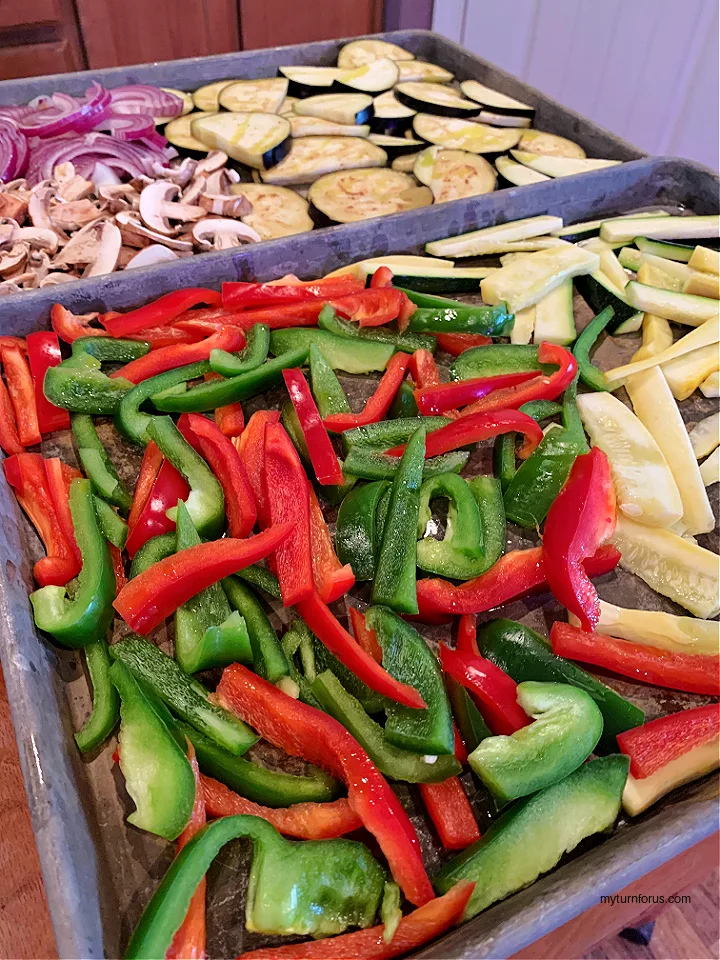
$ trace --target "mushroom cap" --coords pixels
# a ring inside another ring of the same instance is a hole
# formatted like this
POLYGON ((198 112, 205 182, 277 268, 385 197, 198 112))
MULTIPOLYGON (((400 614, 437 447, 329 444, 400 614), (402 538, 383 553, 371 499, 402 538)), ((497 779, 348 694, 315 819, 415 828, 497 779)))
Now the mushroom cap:
POLYGON ((145 247, 135 254, 125 265, 125 270, 167 262, 178 259, 177 254, 167 247, 160 244, 154 244, 145 247))
POLYGON ((193 226, 192 233, 194 239, 202 249, 225 249, 237 246, 244 242, 257 242, 261 240, 260 236, 255 230, 243 223, 235 220, 222 218, 206 218, 193 226))
POLYGON ((172 200, 178 197, 180 193, 179 186, 169 181, 159 180, 145 186, 140 195, 139 209, 142 219, 147 226, 155 232, 171 236, 175 229, 171 224, 165 213, 165 208, 171 204, 172 200))

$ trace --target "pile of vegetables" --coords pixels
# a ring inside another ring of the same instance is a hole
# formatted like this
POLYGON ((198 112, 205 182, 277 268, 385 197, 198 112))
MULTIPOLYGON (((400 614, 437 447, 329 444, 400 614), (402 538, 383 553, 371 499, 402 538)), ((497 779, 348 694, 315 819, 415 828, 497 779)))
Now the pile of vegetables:
MULTIPOLYGON (((621 811, 635 817, 673 789, 718 767, 720 740, 719 558, 695 540, 715 527, 705 485, 717 481, 718 414, 687 430, 673 391, 672 364, 711 347, 717 381, 718 299, 660 285, 639 239, 715 238, 719 219, 646 214, 566 227, 555 217, 532 218, 428 244, 429 257, 390 256, 361 261, 318 280, 226 283, 221 291, 185 288, 125 314, 80 317, 56 304, 50 331, 3 340, 0 433, 5 475, 45 546, 30 599, 37 627, 62 646, 82 650, 92 685, 93 711, 75 739, 83 754, 100 749, 118 731, 117 761, 134 808, 129 823, 177 845, 177 854, 132 935, 126 957, 203 956, 207 869, 225 844, 240 837, 252 840, 252 868, 245 909, 248 931, 312 940, 244 952, 243 957, 394 957, 414 950, 544 874, 585 838, 612 827, 621 811), (690 615, 623 608, 602 600, 594 582, 621 565, 690 615), (696 705, 653 719, 584 667, 697 696, 696 705), (512 619, 476 617, 535 592, 550 592, 567 613, 544 637, 512 619), (442 867, 429 877, 415 828, 388 781, 416 785, 442 849, 442 867), (632 362, 603 372, 591 359, 597 343, 639 328, 622 310, 652 302, 658 314, 642 314, 643 344, 632 362), (143 452, 133 493, 111 456, 113 429, 143 452), (79 467, 25 449, 70 425, 79 467), (268 768, 249 753, 260 739, 307 764, 304 776, 268 768), (572 282, 590 299, 613 297, 577 337, 572 282), (492 802, 492 823, 481 831, 467 790, 492 802), (474 448, 493 440, 495 470, 479 473, 474 448), (456 266, 442 256, 501 256, 501 265, 456 266), (538 531, 537 545, 506 551, 507 534, 538 531), (425 641, 419 624, 450 624, 436 650, 425 641), (169 617, 175 626, 171 653, 152 642, 169 617), (667 320, 695 327, 675 342, 667 320), (482 304, 438 295, 479 291, 482 304), (361 827, 378 842, 371 854, 361 827), (615 394, 624 385, 633 409, 615 394)), ((717 290, 718 254, 710 247, 673 245, 675 255, 706 293, 717 290)))

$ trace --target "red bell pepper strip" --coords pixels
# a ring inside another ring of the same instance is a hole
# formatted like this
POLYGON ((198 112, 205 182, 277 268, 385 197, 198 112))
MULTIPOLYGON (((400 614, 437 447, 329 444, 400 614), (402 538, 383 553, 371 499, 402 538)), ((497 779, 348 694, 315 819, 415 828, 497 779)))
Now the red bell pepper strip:
POLYGON ((418 389, 422 389, 442 384, 437 365, 431 352, 425 349, 417 349, 411 356, 409 365, 410 373, 415 384, 418 389))
POLYGON ((73 479, 82 477, 81 472, 66 464, 58 458, 44 459, 44 463, 49 493, 56 513, 65 537, 73 552, 79 565, 82 563, 82 557, 76 541, 69 501, 70 486, 73 479))
POLYGON ((279 582, 283 605, 291 607, 314 593, 313 569, 310 536, 310 516, 309 483, 296 451, 282 424, 267 424, 265 438, 264 479, 272 524, 289 523, 293 531, 275 551, 276 570, 279 582))
POLYGON ((339 433, 357 426, 363 426, 381 421, 385 416, 403 380, 410 361, 409 355, 405 353, 396 353, 391 357, 374 393, 367 401, 362 412, 356 414, 350 413, 333 414, 325 418, 324 423, 328 429, 339 433))
POLYGON ((352 672, 373 690, 397 702, 409 707, 420 709, 427 705, 416 689, 395 679, 362 648, 342 626, 315 591, 311 596, 296 605, 301 617, 320 642, 352 672))
POLYGON ((559 369, 549 376, 539 375, 520 384, 499 389, 473 403, 463 411, 463 416, 483 412, 496 410, 517 409, 526 402, 543 399, 553 400, 569 386, 577 372, 577 362, 572 353, 561 346, 543 341, 540 345, 538 355, 539 363, 558 364, 559 369))
MULTIPOLYGON (((358 293, 337 297, 330 299, 331 304, 338 314, 352 321, 358 322, 360 327, 384 325, 398 318, 401 312, 406 313, 408 309, 407 304, 411 302, 405 293, 393 288, 365 289, 358 293)), ((412 304, 412 313, 417 307, 412 304)))
POLYGON ((195 344, 181 344, 154 350, 142 357, 128 363, 110 375, 112 377, 122 377, 136 384, 169 370, 209 358, 212 349, 219 349, 233 352, 242 348, 245 343, 244 332, 237 327, 223 327, 218 332, 195 344))
POLYGON ((264 323, 272 329, 281 329, 291 327, 317 326, 317 319, 324 304, 322 300, 312 300, 295 303, 281 304, 270 307, 258 307, 246 310, 236 314, 233 323, 248 331, 255 323, 264 323))
POLYGON ((23 352, 27 353, 27 344, 25 338, 11 335, 0 336, 0 348, 7 346, 18 346, 23 352))
POLYGON ((227 310, 223 305, 203 308, 192 308, 180 314, 173 322, 173 326, 190 329, 195 325, 200 330, 202 324, 210 325, 214 324, 223 325, 236 325, 240 310, 227 310))
POLYGON ((240 457, 232 441, 221 432, 212 420, 196 413, 182 415, 178 423, 179 430, 191 446, 203 456, 220 482, 223 491, 230 537, 242 539, 249 535, 255 525, 257 518, 257 509, 252 488, 240 457))
POLYGON ((191 490, 186 481, 170 461, 164 459, 145 504, 135 524, 130 527, 125 548, 131 558, 149 540, 158 535, 171 532, 175 529, 175 522, 167 517, 167 511, 177 506, 178 501, 187 499, 191 490))
POLYGON ((108 543, 108 547, 111 556, 116 585, 116 595, 128 583, 124 567, 122 555, 122 551, 118 549, 115 545, 108 543))
POLYGON ((387 266, 383 265, 378 268, 372 275, 370 283, 370 289, 378 289, 392 287, 394 272, 387 266))
POLYGON ((577 457, 573 464, 568 479, 548 511, 543 538, 543 544, 547 582, 555 598, 579 619, 583 629, 593 630, 599 620, 600 610, 599 598, 581 563, 611 537, 615 527, 616 517, 615 493, 606 454, 595 446, 589 453, 577 457))
MULTIPOLYGON (((493 609, 531 592, 548 587, 542 546, 526 550, 516 550, 503 555, 492 568, 480 576, 457 586, 438 578, 420 579, 417 584, 417 593, 421 619, 427 622, 438 622, 437 614, 473 614, 493 609)), ((583 565, 588 576, 598 576, 614 569, 620 560, 620 553, 611 545, 606 545, 597 550, 593 557, 586 559, 583 565)), ((443 616, 439 622, 447 621, 443 616)))
POLYGON ((338 458, 305 378, 299 369, 285 369, 283 373, 283 378, 305 439, 309 456, 318 481, 322 485, 343 485, 344 478, 338 458))
POLYGON ((374 630, 368 627, 365 616, 361 611, 354 607, 349 607, 349 617, 354 638, 360 647, 378 664, 382 664, 382 651, 374 630))
POLYGON ((203 288, 188 288, 167 294, 144 306, 118 316, 109 317, 106 313, 100 320, 112 337, 125 337, 148 328, 168 325, 187 309, 201 303, 212 305, 220 304, 222 299, 219 292, 203 288))
POLYGON ((130 529, 135 526, 146 504, 163 461, 163 456, 154 441, 150 441, 145 449, 138 478, 135 487, 133 503, 128 518, 128 525, 130 529))
POLYGON ((556 621, 551 630, 550 638, 554 652, 561 656, 597 666, 609 671, 647 683, 675 690, 714 696, 720 696, 720 657, 694 654, 685 654, 635 643, 605 635, 599 636, 569 624, 556 621))
POLYGON ((253 491, 257 508, 258 522, 261 529, 269 526, 271 522, 269 504, 264 485, 265 437, 266 425, 277 423, 280 418, 280 411, 273 411, 261 410, 254 413, 250 418, 242 434, 234 444, 246 469, 246 473, 253 491))
POLYGON ((490 729, 497 735, 509 735, 529 724, 531 720, 517 702, 517 684, 502 670, 484 657, 451 649, 441 643, 440 648, 440 658, 443 671, 471 692, 490 729))
POLYGON ((455 722, 453 720, 454 736, 454 749, 455 757, 462 766, 466 765, 468 761, 468 751, 465 744, 462 739, 460 732, 455 722))
POLYGON ((240 436, 245 428, 245 421, 244 412, 241 403, 239 401, 216 408, 214 415, 214 422, 224 435, 232 439, 240 436))
POLYGON ((334 602, 347 593, 355 583, 355 577, 350 564, 342 565, 336 555, 331 537, 315 492, 312 487, 308 485, 309 501, 310 538, 314 586, 321 599, 328 604, 334 602))
POLYGON ((431 941, 439 937, 461 920, 475 886, 473 881, 460 881, 445 894, 432 900, 401 919, 390 943, 384 940, 384 924, 334 937, 284 946, 264 948, 244 953, 237 960, 389 960, 412 953, 431 941))
POLYGON ((14 346, 3 346, 0 351, 8 390, 14 411, 20 442, 23 446, 32 446, 40 443, 42 439, 38 420, 34 386, 28 362, 19 347, 14 346))
POLYGON ((667 764, 696 748, 720 736, 720 703, 713 703, 706 706, 683 710, 659 718, 617 735, 617 741, 621 751, 630 757, 630 774, 638 780, 651 776, 667 764))
POLYGON ((134 334, 128 335, 127 339, 149 343, 150 351, 174 345, 197 343, 206 337, 206 333, 195 329, 187 330, 172 326, 148 328, 143 330, 141 334, 134 334))
POLYGON ((461 652, 479 656, 481 655, 477 644, 477 623, 475 614, 463 614, 459 620, 456 642, 456 649, 461 652))
POLYGON ((291 532, 291 524, 278 524, 244 541, 230 538, 202 543, 160 560, 128 582, 114 602, 114 607, 135 632, 145 635, 159 625, 179 607, 198 593, 227 576, 267 557, 291 532))
POLYGON ((321 299, 326 301, 334 297, 341 297, 364 290, 364 284, 350 274, 345 274, 315 281, 286 284, 271 283, 225 282, 222 286, 223 307, 228 310, 235 310, 264 306, 282 305, 321 299))
POLYGON ((95 336, 106 336, 105 330, 90 326, 90 322, 96 318, 96 314, 76 315, 59 304, 54 304, 51 310, 50 316, 52 328, 60 339, 68 343, 72 343, 80 337, 95 336))
POLYGON ((492 338, 479 334, 447 333, 436 334, 437 345, 439 349, 453 356, 458 356, 466 350, 474 347, 487 345, 492 343, 492 338))
POLYGON ((421 413, 425 415, 443 414, 447 410, 464 406, 499 389, 520 384, 536 376, 534 372, 503 374, 491 377, 481 377, 447 383, 438 383, 434 385, 424 386, 414 391, 416 402, 421 413))
POLYGON ((422 783, 418 785, 423 801, 437 832, 443 847, 450 850, 464 849, 480 839, 481 834, 471 806, 460 779, 456 776, 439 783, 422 783))
POLYGON ((52 331, 42 331, 29 334, 27 338, 27 355, 34 387, 37 414, 40 431, 42 435, 71 427, 68 411, 55 406, 45 396, 43 388, 45 374, 48 368, 59 365, 62 359, 58 336, 52 331))
POLYGON ((268 808, 240 796, 221 783, 203 775, 202 783, 207 811, 210 817, 218 817, 242 814, 256 816, 268 821, 282 834, 299 839, 315 840, 336 838, 362 828, 362 821, 350 806, 347 797, 326 803, 308 802, 297 803, 285 808, 268 808))
POLYGON ((0 446, 7 455, 20 454, 24 452, 24 448, 20 441, 14 410, 10 396, 4 382, 0 376, 0 446))
MULTIPOLYGON (((501 410, 490 413, 479 413, 467 417, 463 415, 457 420, 428 434, 426 440, 426 458, 434 457, 479 441, 510 432, 520 432, 526 436, 518 456, 525 460, 542 440, 543 433, 539 424, 526 414, 516 410, 501 410)), ((386 451, 390 456, 401 456, 405 448, 405 443, 386 451)))
MULTIPOLYGON (((171 945, 166 954, 166 960, 206 960, 206 913, 205 909, 206 889, 206 878, 202 878, 191 900, 185 918, 173 937, 171 945)), ((194 749, 188 741, 188 753, 195 779, 195 801, 189 822, 177 840, 178 854, 206 824, 206 808, 202 781, 194 749)))
POLYGON ((199 342, 203 339, 214 335, 226 328, 239 326, 235 321, 236 314, 226 314, 227 323, 220 320, 200 319, 189 319, 174 321, 172 327, 167 329, 176 329, 195 336, 194 342, 199 342))
POLYGON ((422 904, 432 899, 433 893, 421 856, 418 839, 411 822, 391 788, 355 738, 336 720, 318 709, 294 699, 236 662, 224 670, 216 692, 218 702, 248 722, 262 737, 293 756, 298 756, 323 768, 346 784, 350 806, 377 840, 390 866, 393 877, 412 904, 422 904))
POLYGON ((31 521, 42 541, 47 555, 35 563, 33 570, 34 577, 41 586, 53 585, 64 586, 80 572, 80 563, 68 539, 57 515, 50 492, 44 459, 39 454, 22 453, 8 457, 2 462, 7 481, 14 488, 18 502, 31 521))

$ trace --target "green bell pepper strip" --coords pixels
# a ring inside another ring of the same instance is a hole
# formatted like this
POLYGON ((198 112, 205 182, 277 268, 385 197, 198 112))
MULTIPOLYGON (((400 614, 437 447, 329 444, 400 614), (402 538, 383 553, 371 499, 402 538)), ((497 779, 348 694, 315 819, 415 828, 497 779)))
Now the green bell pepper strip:
POLYGON ((318 675, 312 685, 312 690, 325 711, 341 723, 361 745, 382 774, 394 780, 416 783, 434 783, 441 782, 461 772, 461 767, 454 755, 447 754, 439 755, 431 762, 423 755, 394 746, 386 739, 384 728, 369 716, 358 701, 342 685, 329 669, 318 675))
POLYGON ((387 417, 389 420, 411 418, 418 418, 419 412, 413 386, 406 381, 402 382, 388 411, 387 417))
POLYGON ((323 709, 312 692, 311 685, 315 678, 316 674, 312 635, 302 621, 294 620, 282 638, 282 645, 290 667, 290 678, 298 686, 300 700, 318 709, 323 709))
MULTIPOLYGON (((356 445, 351 448, 344 462, 343 470, 346 475, 368 480, 394 479, 398 475, 400 468, 400 458, 388 455, 374 448, 356 445)), ((470 457, 469 451, 458 450, 425 460, 422 470, 422 477, 426 478, 449 472, 460 473, 470 457)))
POLYGON ((94 750, 108 738, 119 722, 119 708, 120 702, 117 690, 110 679, 109 672, 111 663, 106 642, 104 639, 85 647, 83 651, 92 689, 92 711, 82 728, 74 737, 79 749, 85 753, 94 750))
POLYGON ((320 415, 323 419, 327 416, 339 413, 350 413, 351 409, 344 390, 337 377, 331 365, 325 357, 320 347, 314 342, 310 344, 309 361, 311 388, 320 415))
POLYGON ((428 434, 451 422, 447 417, 410 417, 408 418, 398 418, 352 428, 343 432, 342 436, 343 448, 346 454, 355 445, 375 447, 383 451, 387 450, 402 443, 406 443, 417 429, 424 426, 428 434))
POLYGON ((123 484, 97 433, 92 416, 85 414, 72 414, 71 425, 77 446, 80 460, 86 474, 91 481, 97 494, 109 503, 116 506, 126 516, 132 504, 132 497, 123 484))
POLYGON ((282 383, 282 371, 287 368, 302 366, 307 359, 308 347, 303 346, 285 353, 254 368, 229 379, 208 381, 192 388, 184 393, 167 394, 162 396, 154 395, 153 402, 158 409, 165 412, 203 412, 253 397, 282 383))
POLYGON ((245 724, 227 711, 210 702, 208 692, 202 685, 188 677, 176 662, 153 644, 139 637, 131 637, 111 646, 110 654, 113 659, 122 661, 152 692, 176 714, 233 754, 241 755, 257 742, 258 736, 245 724))
POLYGON ((409 331, 421 333, 456 333, 479 334, 492 337, 499 337, 509 335, 514 319, 513 314, 509 312, 507 304, 503 303, 494 306, 461 304, 454 300, 407 290, 403 290, 411 301, 418 307, 410 317, 409 331))
POLYGON ((195 800, 195 779, 190 762, 142 686, 124 663, 116 661, 109 669, 110 679, 120 696, 120 716, 119 753, 121 770, 125 778, 126 788, 136 807, 127 820, 137 827, 171 840, 176 839, 189 821, 195 800))
POLYGON ((368 581, 374 579, 375 565, 379 550, 377 539, 377 510, 380 497, 391 488, 387 481, 376 481, 352 490, 343 500, 337 515, 335 538, 335 548, 341 564, 350 563, 357 581, 368 581))
POLYGON ((369 927, 373 922, 384 890, 385 872, 362 843, 344 839, 296 842, 285 839, 266 820, 246 815, 236 815, 222 818, 205 827, 179 852, 142 915, 125 954, 126 960, 154 960, 165 957, 175 933, 183 921, 192 897, 215 857, 226 843, 237 838, 247 838, 253 842, 253 856, 245 907, 246 927, 249 931, 273 934, 326 936, 339 933, 349 926, 369 927))
POLYGON ((176 536, 173 532, 156 536, 147 541, 137 552, 132 561, 129 573, 129 580, 148 569, 155 563, 175 553, 176 536))
POLYGON ((235 575, 224 579, 222 584, 230 605, 242 615, 245 621, 251 645, 254 669, 262 677, 271 683, 275 683, 290 673, 288 661, 280 641, 268 618, 262 605, 251 589, 235 575))
POLYGON ((595 316, 579 335, 572 349, 574 355, 577 361, 579 376, 584 385, 595 391, 606 391, 610 388, 605 374, 592 364, 590 357, 590 351, 604 329, 608 326, 614 315, 613 307, 608 306, 595 316))
POLYGON ((464 744, 468 752, 472 751, 487 737, 492 735, 482 716, 472 700, 467 690, 459 683, 452 678, 446 675, 445 680, 447 692, 454 718, 464 744))
POLYGON ((244 758, 233 755, 188 724, 175 720, 181 734, 189 739, 195 750, 199 766, 202 772, 222 782, 242 796, 262 805, 277 808, 303 802, 325 802, 338 798, 341 786, 331 777, 318 768, 310 767, 307 775, 300 776, 269 769, 244 758))
MULTIPOLYGON (((495 442, 494 449, 494 464, 495 472, 500 480, 504 492, 516 473, 516 453, 515 448, 516 436, 513 432, 498 436, 495 442)), ((550 417, 558 414, 562 411, 562 407, 554 401, 542 400, 535 400, 522 405, 519 410, 539 422, 550 417)))
POLYGON ((475 347, 465 351, 455 359, 450 368, 450 375, 453 380, 459 380, 480 377, 490 377, 505 374, 538 371, 550 373, 557 368, 547 364, 541 365, 538 360, 538 345, 510 344, 503 343, 475 347))
POLYGON ((415 629, 387 608, 374 606, 366 611, 366 624, 375 632, 382 651, 382 662, 385 669, 396 679, 411 685, 420 692, 427 705, 426 709, 417 710, 389 701, 385 705, 386 716, 385 737, 392 745, 427 755, 441 755, 454 754, 454 730, 450 707, 443 682, 443 675, 437 659, 425 641, 415 629))
POLYGON ((517 702, 535 722, 516 731, 511 736, 492 736, 483 740, 469 756, 469 764, 497 800, 507 802, 535 792, 563 779, 583 763, 594 749, 602 733, 603 717, 594 701, 586 692, 567 684, 527 681, 517 686, 517 702))
POLYGON ((478 639, 481 653, 507 673, 518 683, 532 680, 563 683, 575 686, 589 694, 598 706, 603 716, 605 726, 598 747, 605 753, 617 751, 616 735, 644 723, 644 714, 639 708, 572 662, 553 654, 548 641, 526 626, 506 619, 499 619, 483 625, 480 629, 478 639))
POLYGON ((120 517, 106 501, 94 495, 94 503, 101 531, 106 540, 120 550, 124 549, 129 532, 127 523, 120 517))
POLYGON ((320 329, 340 337, 354 340, 360 342, 373 342, 392 346, 394 350, 411 353, 419 349, 426 349, 434 353, 437 346, 436 338, 430 335, 413 333, 399 333, 383 327, 361 327, 357 324, 338 317, 331 305, 324 305, 318 317, 318 325, 320 329))
POLYGON ((378 503, 376 514, 376 526, 375 541, 377 549, 376 560, 376 568, 380 549, 382 545, 383 536, 392 492, 391 484, 383 493, 378 503))
POLYGON ((101 371, 101 361, 87 353, 81 352, 72 356, 57 366, 51 367, 46 371, 43 388, 46 398, 54 405, 74 412, 97 415, 113 415, 122 401, 134 387, 124 378, 110 378, 101 371))
MULTIPOLYGON (((157 416, 152 418, 148 430, 148 435, 156 444, 162 453, 182 475, 190 486, 190 493, 186 502, 187 509, 199 535, 208 538, 216 537, 221 534, 225 524, 225 501, 221 485, 204 460, 186 441, 171 418, 167 416, 157 416)), ((171 509, 167 517, 175 519, 171 509)))
POLYGON ((208 627, 202 637, 198 650, 197 666, 188 672, 196 672, 217 667, 223 667, 235 662, 249 664, 253 663, 253 655, 248 632, 244 619, 237 611, 232 611, 228 617, 220 624, 208 627))
MULTIPOLYGON (((282 407, 281 420, 297 451, 309 476, 314 480, 315 476, 314 470, 305 439, 296 411, 291 401, 287 401, 282 407)), ((337 505, 355 485, 356 478, 350 477, 341 485, 324 485, 314 482, 314 486, 319 497, 332 506, 337 505)))
POLYGON ((484 562, 481 519, 477 502, 467 482, 457 474, 448 473, 424 480, 421 489, 417 533, 417 566, 422 570, 452 579, 466 580, 477 576, 487 568, 484 562), (444 537, 440 540, 434 538, 427 530, 432 520, 430 501, 436 498, 448 499, 448 508, 444 537))
POLYGON ((77 338, 72 345, 72 355, 77 356, 83 354, 89 355, 101 362, 122 363, 127 363, 146 355, 150 349, 150 345, 146 342, 140 340, 118 339, 111 337, 98 336, 77 338))
POLYGON ((243 569, 236 575, 254 587, 262 590, 267 594, 275 599, 281 600, 281 593, 277 577, 268 569, 257 564, 254 564, 243 569))
POLYGON ((310 346, 315 345, 320 349, 328 364, 334 369, 338 369, 350 374, 362 374, 384 371, 389 360, 395 351, 392 344, 366 340, 349 343, 350 338, 333 334, 319 328, 288 328, 271 331, 270 352, 277 357, 291 351, 296 351, 304 348, 309 352, 310 346))
POLYGON ((233 377, 257 368, 267 360, 270 342, 270 329, 267 325, 255 323, 247 333, 246 345, 240 353, 234 354, 217 348, 210 351, 209 363, 212 371, 226 377, 233 377))
POLYGON ((141 412, 141 406, 152 397, 170 388, 174 388, 190 380, 202 377, 210 371, 209 361, 200 361, 195 363, 174 369, 143 381, 135 386, 125 397, 118 407, 115 417, 115 426, 123 436, 140 445, 146 445, 150 439, 147 431, 151 421, 151 415, 141 412))
MULTIPOLYGON (((504 302, 492 307, 487 307, 483 305, 461 303, 454 299, 424 292, 412 290, 402 287, 398 287, 416 306, 422 309, 457 309, 470 312, 483 311, 488 311, 488 316, 492 316, 491 310, 497 312, 500 322, 505 323, 508 317, 511 321, 514 317, 509 311, 508 304, 504 302)), ((481 330, 463 329, 452 332, 483 333, 488 336, 499 336, 503 334, 491 334, 481 330)))
POLYGON ((539 423, 562 412, 562 406, 555 401, 545 400, 534 400, 526 403, 519 407, 520 411, 530 416, 539 423))
POLYGON ((400 887, 395 883, 391 881, 385 883, 384 892, 380 911, 383 928, 383 939, 386 944, 390 944, 402 918, 400 887))
POLYGON ((480 514, 482 530, 484 559, 488 569, 493 566, 505 552, 507 527, 502 492, 500 483, 496 478, 488 476, 478 476, 468 480, 468 484, 476 500, 480 514))
POLYGON ((29 595, 36 625, 64 646, 75 648, 87 646, 104 638, 112 622, 114 614, 112 604, 116 594, 116 584, 110 552, 98 520, 90 480, 74 479, 70 486, 70 508, 76 540, 81 553, 82 564, 73 598, 69 600, 64 586, 45 586, 29 595))
POLYGON ((567 437, 576 445, 578 454, 588 453, 589 449, 582 422, 577 405, 577 398, 578 376, 576 376, 565 391, 563 396, 562 413, 563 426, 567 437))
POLYGON ((399 612, 414 614, 418 612, 416 589, 416 532, 425 453, 425 428, 419 428, 407 444, 394 478, 373 587, 372 604, 385 605, 399 612))

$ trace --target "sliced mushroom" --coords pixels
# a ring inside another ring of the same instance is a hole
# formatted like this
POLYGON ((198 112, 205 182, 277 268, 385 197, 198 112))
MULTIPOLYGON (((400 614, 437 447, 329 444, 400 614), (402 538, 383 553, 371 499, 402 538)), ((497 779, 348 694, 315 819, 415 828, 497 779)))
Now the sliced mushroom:
POLYGON ((206 177, 204 176, 196 176, 183 192, 181 196, 181 202, 189 204, 196 204, 200 196, 206 190, 206 177))
POLYGON ((116 214, 124 210, 137 209, 139 205, 140 193, 129 184, 104 184, 97 187, 97 194, 100 199, 104 201, 107 211, 111 214, 116 214))
POLYGON ((96 220, 105 212, 99 205, 88 199, 82 199, 63 203, 55 203, 50 205, 50 221, 53 227, 65 231, 79 229, 96 220))
POLYGON ((11 218, 0 218, 0 248, 5 247, 11 247, 15 242, 19 228, 18 222, 11 218))
POLYGON ((199 205, 209 213, 226 217, 239 218, 252 212, 252 205, 246 197, 241 195, 213 195, 205 193, 198 200, 199 205))
POLYGON ((119 228, 113 223, 109 221, 105 221, 92 225, 99 227, 99 243, 95 257, 83 273, 83 277, 93 277, 108 274, 115 270, 122 245, 122 238, 119 228))
POLYGON ((10 295, 22 292, 22 288, 13 281, 2 281, 0 284, 0 296, 5 295, 10 295))
POLYGON ((34 188, 28 205, 28 213, 31 221, 34 227, 47 230, 52 230, 52 223, 50 217, 50 202, 55 196, 55 188, 44 183, 34 188))
POLYGON ((204 192, 214 195, 220 195, 229 193, 230 181, 227 169, 223 168, 215 171, 208 175, 204 192))
POLYGON ((183 160, 179 165, 172 167, 163 166, 158 162, 154 162, 152 166, 153 175, 158 179, 170 181, 180 187, 184 187, 192 180, 195 175, 197 161, 188 157, 183 160))
POLYGON ((43 250, 52 255, 57 251, 60 241, 58 234, 55 230, 48 228, 28 227, 20 227, 16 233, 16 239, 26 242, 32 247, 38 249, 43 250))
POLYGON ((15 272, 21 271, 27 259, 29 251, 29 247, 27 243, 17 242, 8 250, 4 251, 0 251, 0 276, 5 277, 10 276, 15 272))
POLYGON ((94 191, 94 186, 92 181, 86 179, 75 173, 75 166, 70 162, 57 165, 54 169, 53 175, 58 185, 57 192, 60 199, 67 202, 80 201, 90 196, 94 191))
POLYGON ((144 189, 141 193, 139 211, 144 222, 150 229, 169 236, 177 231, 169 221, 178 221, 185 222, 198 220, 206 215, 206 211, 202 207, 176 202, 172 202, 172 198, 180 196, 180 186, 164 181, 157 181, 144 189))
POLYGON ((99 161, 95 163, 91 179, 96 193, 100 187, 112 185, 121 185, 120 179, 113 169, 99 161))
POLYGON ((193 237, 199 247, 205 250, 213 249, 218 250, 229 249, 250 242, 258 242, 262 239, 257 232, 241 222, 229 219, 208 218, 194 225, 192 232, 193 237))
POLYGON ((197 177, 201 175, 208 175, 224 167, 228 160, 228 155, 222 151, 218 150, 213 150, 204 158, 198 161, 195 170, 194 176, 197 177))
POLYGON ((178 259, 177 254, 168 248, 158 244, 153 244, 134 254, 130 260, 125 265, 125 270, 167 262, 178 259))
POLYGON ((70 274, 58 272, 50 272, 41 280, 39 285, 41 289, 43 287, 57 285, 75 280, 76 278, 70 274))
POLYGON ((75 233, 71 239, 54 259, 53 264, 54 268, 78 265, 86 265, 94 262, 96 258, 101 236, 102 221, 95 221, 75 233))
POLYGON ((28 212, 28 201, 22 193, 17 191, 9 192, 0 192, 0 217, 5 217, 10 218, 19 223, 25 222, 28 212))
POLYGON ((191 252, 193 248, 192 240, 187 240, 177 237, 170 237, 147 228, 131 211, 124 211, 116 214, 115 221, 119 228, 125 245, 137 248, 142 248, 157 243, 161 244, 177 252, 191 252))
POLYGON ((38 286, 49 272, 50 268, 50 259, 47 253, 42 250, 31 250, 28 257, 27 269, 32 271, 36 281, 34 285, 38 286))

